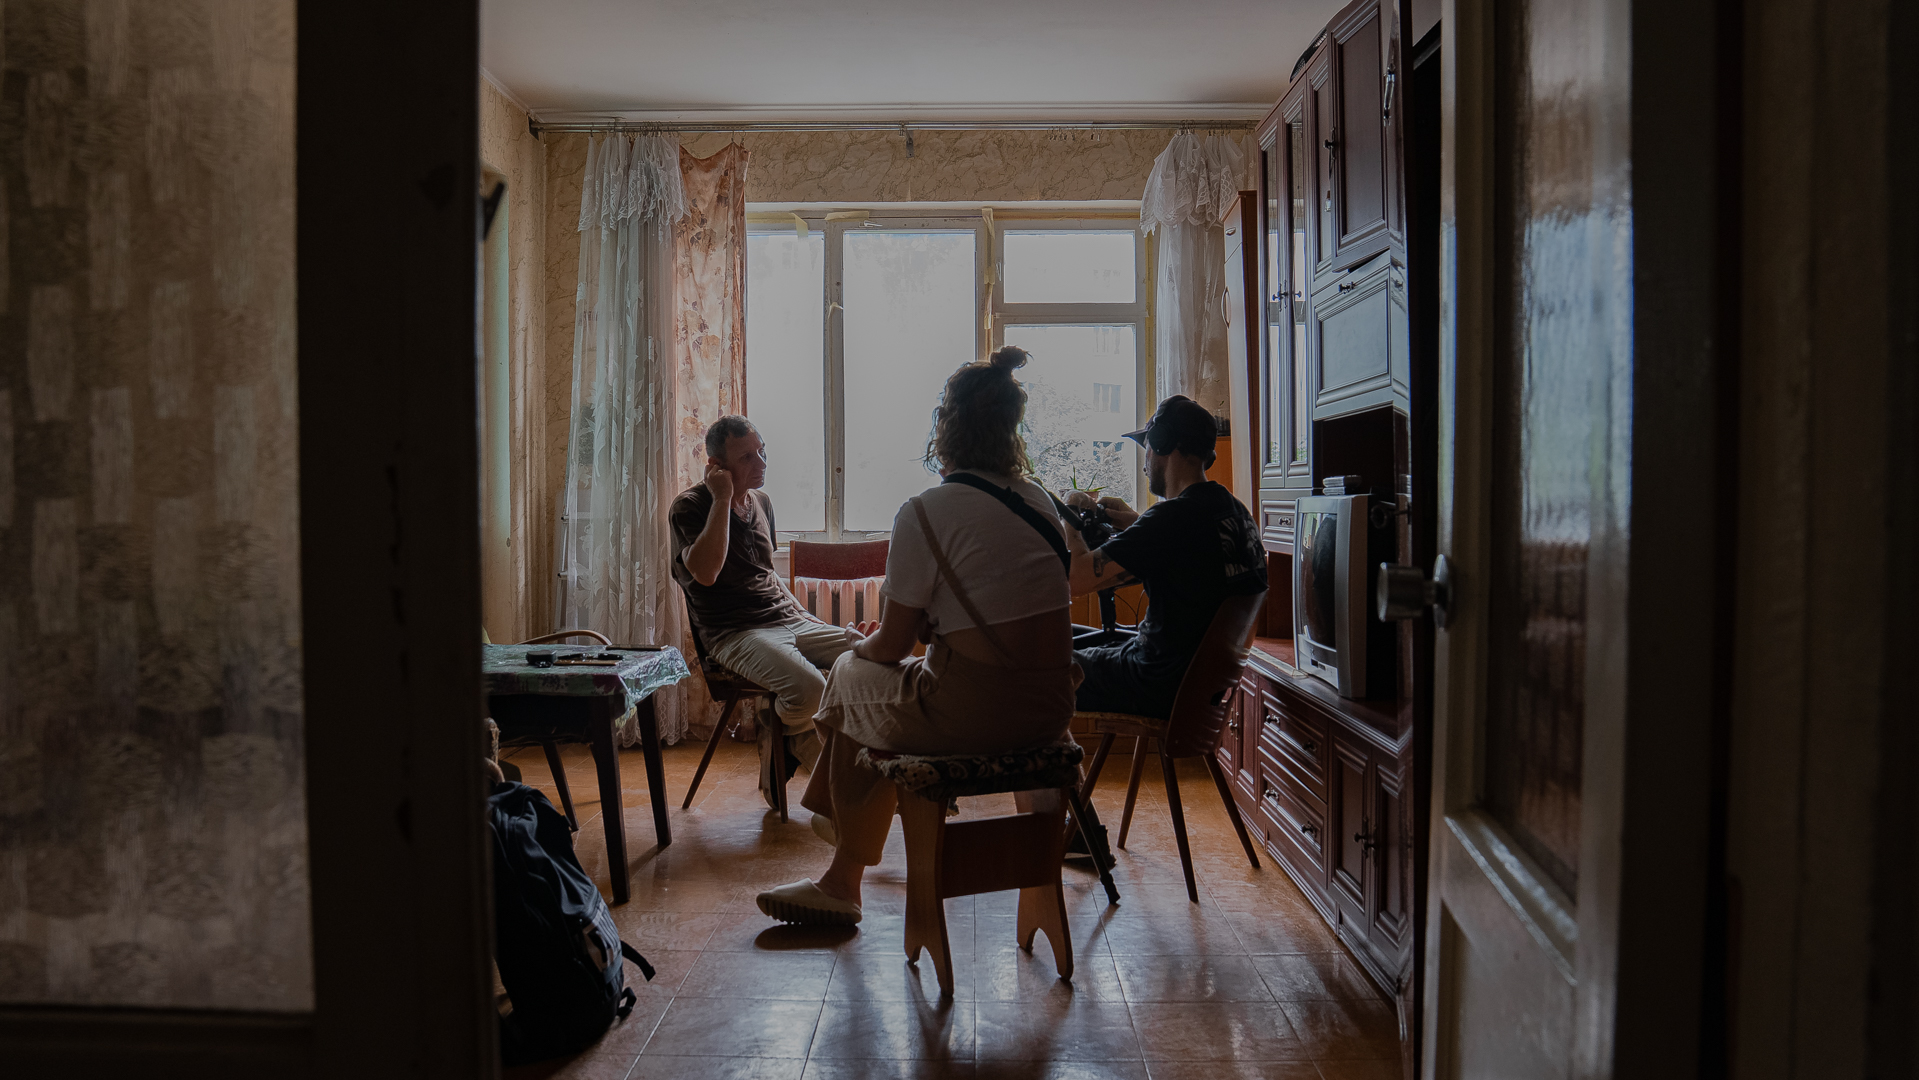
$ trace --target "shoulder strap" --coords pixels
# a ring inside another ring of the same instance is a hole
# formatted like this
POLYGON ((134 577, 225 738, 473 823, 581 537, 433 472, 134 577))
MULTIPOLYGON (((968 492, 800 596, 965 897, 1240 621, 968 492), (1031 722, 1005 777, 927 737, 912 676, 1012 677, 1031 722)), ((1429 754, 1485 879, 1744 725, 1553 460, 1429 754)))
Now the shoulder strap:
POLYGON ((1060 559, 1064 570, 1070 578, 1071 555, 1057 527, 1034 509, 1021 497, 1009 488, 1003 488, 973 474, 957 471, 942 479, 943 484, 958 483, 985 492, 995 498, 1039 532, 1060 559))
POLYGON ((992 629, 974 604, 947 560, 930 524, 921 499, 916 495, 910 501, 915 510, 923 536, 934 559, 937 568, 972 621, 999 653, 1010 667, 1013 663, 1013 655, 992 629))
POLYGON ((655 976, 656 972, 652 965, 632 946, 621 940, 620 945, 621 953, 625 958, 634 962, 640 969, 646 980, 651 981, 655 976))

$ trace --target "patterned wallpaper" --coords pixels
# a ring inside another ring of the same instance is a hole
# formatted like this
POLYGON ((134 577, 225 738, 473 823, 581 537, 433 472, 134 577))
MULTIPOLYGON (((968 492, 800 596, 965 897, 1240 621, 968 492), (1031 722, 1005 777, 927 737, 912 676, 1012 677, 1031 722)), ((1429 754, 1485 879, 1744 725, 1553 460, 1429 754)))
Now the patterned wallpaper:
POLYGON ((292 0, 6 0, 0 90, 0 578, 0 1001, 297 1010, 312 1006, 304 784, 296 441, 293 189, 294 6, 292 0))

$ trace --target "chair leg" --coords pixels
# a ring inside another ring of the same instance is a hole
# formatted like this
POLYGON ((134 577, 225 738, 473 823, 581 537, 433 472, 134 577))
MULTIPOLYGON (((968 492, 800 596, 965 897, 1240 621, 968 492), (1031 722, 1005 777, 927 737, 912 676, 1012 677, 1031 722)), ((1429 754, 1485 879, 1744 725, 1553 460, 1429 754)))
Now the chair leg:
POLYGON ((1021 888, 1019 892, 1016 926, 1017 941, 1021 949, 1031 954, 1036 933, 1044 931, 1053 953, 1058 976, 1069 981, 1075 968, 1061 882, 1056 880, 1047 885, 1021 888))
POLYGON ((546 758, 554 778, 571 831, 578 832, 579 825, 562 763, 555 741, 551 739, 544 739, 542 743, 546 758))
POLYGON ((1147 737, 1142 735, 1136 737, 1136 744, 1130 773, 1129 784, 1117 844, 1120 849, 1125 849, 1126 841, 1134 812, 1136 797, 1143 770, 1147 737))
POLYGON ((1190 901, 1198 903, 1197 889, 1190 854, 1176 774, 1174 758, 1162 748, 1160 755, 1169 806, 1190 901))
POLYGON ((1101 736, 1101 740, 1086 773, 1086 777, 1081 786, 1080 793, 1081 798, 1090 803, 1094 788, 1117 736, 1109 733, 1101 736))
POLYGON ((770 764, 775 806, 782 824, 788 823, 787 777, 785 765, 786 750, 784 725, 773 706, 770 696, 761 721, 768 726, 770 733, 768 750, 773 759, 770 764))
POLYGON ((723 701, 722 711, 705 748, 704 754, 690 785, 682 806, 682 810, 689 809, 719 742, 725 731, 727 720, 734 706, 739 699, 739 694, 728 695, 723 701))
POLYGON ((1213 778, 1229 817, 1254 869, 1260 869, 1260 862, 1233 796, 1228 780, 1214 753, 1207 753, 1202 756, 1213 778))
POLYGON ((1112 876, 1110 854, 1101 837, 1097 821, 1090 803, 1083 798, 1078 791, 1068 788, 1074 823, 1079 829, 1088 851, 1092 853, 1101 882, 1110 903, 1116 905, 1119 901, 1119 894, 1112 876))
POLYGON ((954 987, 952 959, 940 891, 946 809, 942 803, 902 791, 898 803, 908 862, 908 895, 903 940, 908 963, 917 964, 922 948, 931 952, 942 995, 951 997, 954 987))

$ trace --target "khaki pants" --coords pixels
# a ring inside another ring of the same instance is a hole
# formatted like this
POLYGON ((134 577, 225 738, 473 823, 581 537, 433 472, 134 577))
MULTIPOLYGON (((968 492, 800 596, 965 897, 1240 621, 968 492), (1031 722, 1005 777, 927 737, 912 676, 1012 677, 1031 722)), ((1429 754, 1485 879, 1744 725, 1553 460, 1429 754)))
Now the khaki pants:
POLYGON ((851 648, 845 629, 811 619, 796 619, 781 626, 719 633, 708 639, 710 657, 735 673, 772 691, 776 696, 774 707, 789 735, 810 730, 825 687, 824 668, 830 668, 836 659, 851 648))

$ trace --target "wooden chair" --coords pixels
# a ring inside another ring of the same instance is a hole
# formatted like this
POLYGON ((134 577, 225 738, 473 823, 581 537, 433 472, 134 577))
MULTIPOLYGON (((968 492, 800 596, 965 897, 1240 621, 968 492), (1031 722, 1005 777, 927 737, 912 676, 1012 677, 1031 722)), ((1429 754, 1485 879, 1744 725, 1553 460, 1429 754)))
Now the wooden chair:
POLYGON ((1249 651, 1248 642, 1266 593, 1229 597, 1221 605, 1182 679, 1168 720, 1115 712, 1079 713, 1101 738, 1080 793, 1088 801, 1116 737, 1127 734, 1137 740, 1118 844, 1123 850, 1133 811, 1149 738, 1157 743, 1172 821, 1190 899, 1197 904, 1198 898, 1175 769, 1176 759, 1197 756, 1204 760, 1238 836, 1255 870, 1260 867, 1258 856, 1238 810, 1227 779, 1215 755, 1249 651))
MULTIPOLYGON (((735 704, 744 699, 757 699, 762 703, 757 720, 769 730, 776 753, 784 753, 784 726, 773 707, 775 696, 773 692, 734 672, 710 657, 688 609, 687 615, 698 663, 712 699, 721 704, 721 713, 707 744, 682 806, 683 810, 689 808, 725 730, 735 704)), ((783 824, 789 820, 784 761, 776 762, 775 807, 783 824)))
MULTIPOLYGON (((909 963, 917 963, 922 949, 931 953, 943 996, 954 994, 951 950, 944 917, 943 899, 1018 888, 1016 939, 1021 948, 1031 953, 1036 932, 1045 930, 1060 978, 1071 979, 1074 964, 1060 868, 1067 840, 1066 811, 1070 806, 1082 828, 1090 817, 1076 786, 1083 749, 1070 742, 1054 747, 983 757, 935 757, 892 755, 862 749, 858 761, 890 778, 897 788, 908 866, 904 946, 909 963), (1007 792, 1022 793, 1026 808, 1014 814, 967 820, 949 820, 946 807, 953 799, 1007 792)), ((1109 875, 1101 873, 1111 903, 1119 897, 1109 875)))
MULTIPOLYGON (((568 783, 557 749, 557 740, 549 735, 510 738, 502 745, 511 746, 524 746, 537 744, 542 746, 562 802, 563 809, 572 831, 578 832, 579 826, 568 783)), ((518 643, 520 645, 536 645, 556 643, 575 637, 593 638, 601 646, 611 645, 610 639, 598 632, 586 629, 569 629, 543 635, 518 643)), ((495 751, 501 745, 496 737, 495 751)))

